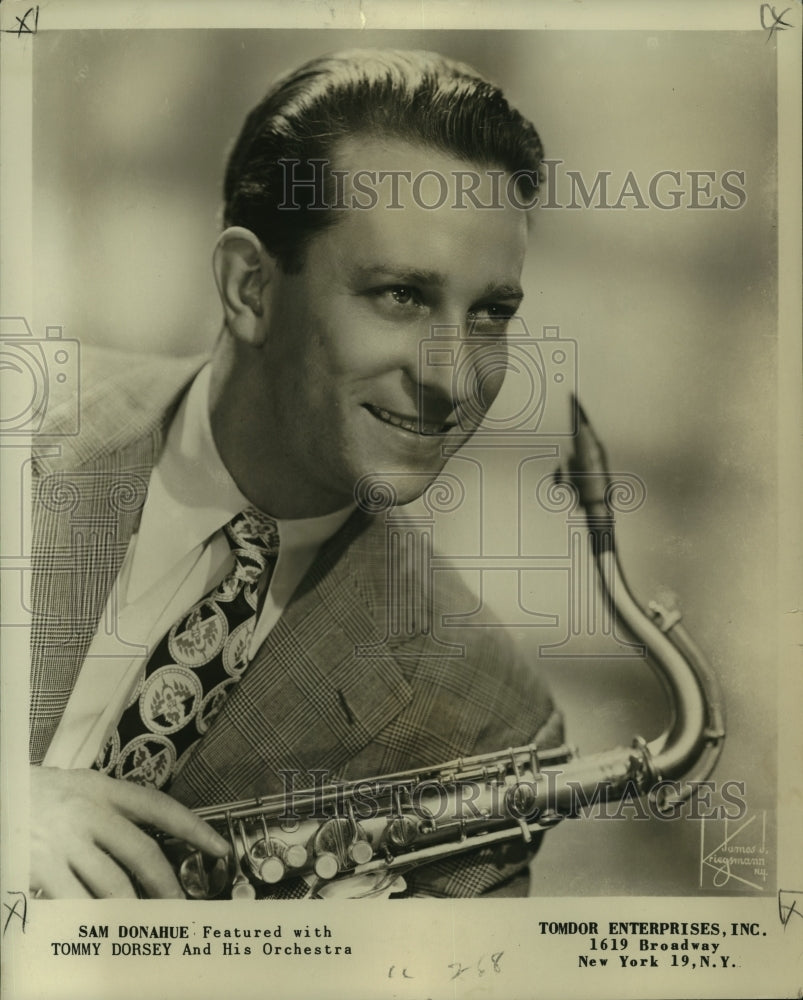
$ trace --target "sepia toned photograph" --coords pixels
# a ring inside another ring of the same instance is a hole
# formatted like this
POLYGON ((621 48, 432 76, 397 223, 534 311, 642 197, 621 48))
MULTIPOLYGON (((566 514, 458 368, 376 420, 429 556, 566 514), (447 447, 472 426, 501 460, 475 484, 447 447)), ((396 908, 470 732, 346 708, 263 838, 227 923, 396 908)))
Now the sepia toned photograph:
POLYGON ((269 979, 282 996, 363 997, 784 996, 799 995, 803 892, 791 802, 799 792, 799 692, 793 660, 799 454, 799 248, 781 196, 800 161, 782 112, 801 11, 746 5, 731 25, 560 20, 546 29, 523 14, 413 17, 349 10, 265 17, 246 4, 242 24, 188 12, 77 18, 67 5, 3 11, 4 76, 28 102, 3 132, 4 173, 29 171, 15 198, 3 187, 2 383, 4 758, 3 902, 7 997, 135 996, 144 984, 169 981, 169 996, 261 995, 269 979))

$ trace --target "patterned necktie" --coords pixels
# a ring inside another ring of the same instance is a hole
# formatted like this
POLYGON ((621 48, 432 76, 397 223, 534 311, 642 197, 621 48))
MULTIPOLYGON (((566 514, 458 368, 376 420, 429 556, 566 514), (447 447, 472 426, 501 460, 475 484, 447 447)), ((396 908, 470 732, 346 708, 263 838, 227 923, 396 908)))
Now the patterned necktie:
POLYGON ((266 590, 278 555, 279 539, 276 521, 251 506, 235 516, 223 529, 236 561, 230 573, 172 626, 152 652, 116 729, 95 763, 97 770, 140 784, 162 789, 177 772, 219 712, 232 686, 236 684, 246 670, 249 644, 256 623, 260 589, 266 590), (265 573, 262 589, 259 581, 265 573))

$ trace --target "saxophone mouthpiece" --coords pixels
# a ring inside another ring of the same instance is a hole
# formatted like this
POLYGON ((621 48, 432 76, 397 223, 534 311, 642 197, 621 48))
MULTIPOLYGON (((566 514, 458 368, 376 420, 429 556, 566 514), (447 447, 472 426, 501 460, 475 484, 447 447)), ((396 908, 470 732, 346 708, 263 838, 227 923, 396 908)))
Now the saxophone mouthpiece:
POLYGON ((575 409, 578 415, 580 425, 590 427, 590 423, 583 407, 576 395, 572 391, 571 395, 571 405, 573 409, 575 409))
POLYGON ((571 404, 577 415, 577 427, 572 454, 567 458, 569 477, 577 491, 580 503, 587 511, 593 505, 604 504, 607 509, 606 494, 610 482, 607 459, 604 448, 595 433, 584 409, 576 396, 571 394, 571 404))

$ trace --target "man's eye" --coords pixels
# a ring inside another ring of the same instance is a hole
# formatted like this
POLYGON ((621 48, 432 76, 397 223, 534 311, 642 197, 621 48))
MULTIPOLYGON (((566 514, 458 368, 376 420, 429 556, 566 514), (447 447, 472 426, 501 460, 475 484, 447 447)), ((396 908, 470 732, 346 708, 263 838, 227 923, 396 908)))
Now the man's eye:
POLYGON ((502 304, 490 304, 472 310, 469 314, 469 320, 472 325, 484 328, 504 329, 517 311, 517 306, 502 304))
POLYGON ((405 286, 395 286, 385 290, 386 294, 390 296, 393 301, 402 306, 410 304, 416 301, 416 295, 412 288, 405 286))
POLYGON ((426 304, 424 297, 419 289, 414 286, 395 284, 386 284, 366 289, 364 293, 381 315, 391 322, 410 322, 418 319, 426 304))

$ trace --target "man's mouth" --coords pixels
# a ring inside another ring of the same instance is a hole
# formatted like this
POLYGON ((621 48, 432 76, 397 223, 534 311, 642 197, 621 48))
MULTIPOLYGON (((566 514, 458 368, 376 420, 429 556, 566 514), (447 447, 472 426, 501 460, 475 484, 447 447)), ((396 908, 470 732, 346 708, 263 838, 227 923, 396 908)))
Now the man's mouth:
POLYGON ((364 407, 374 416, 381 421, 409 432, 420 435, 433 435, 446 433, 455 423, 447 422, 436 423, 424 420, 418 417, 405 416, 368 403, 364 407))

